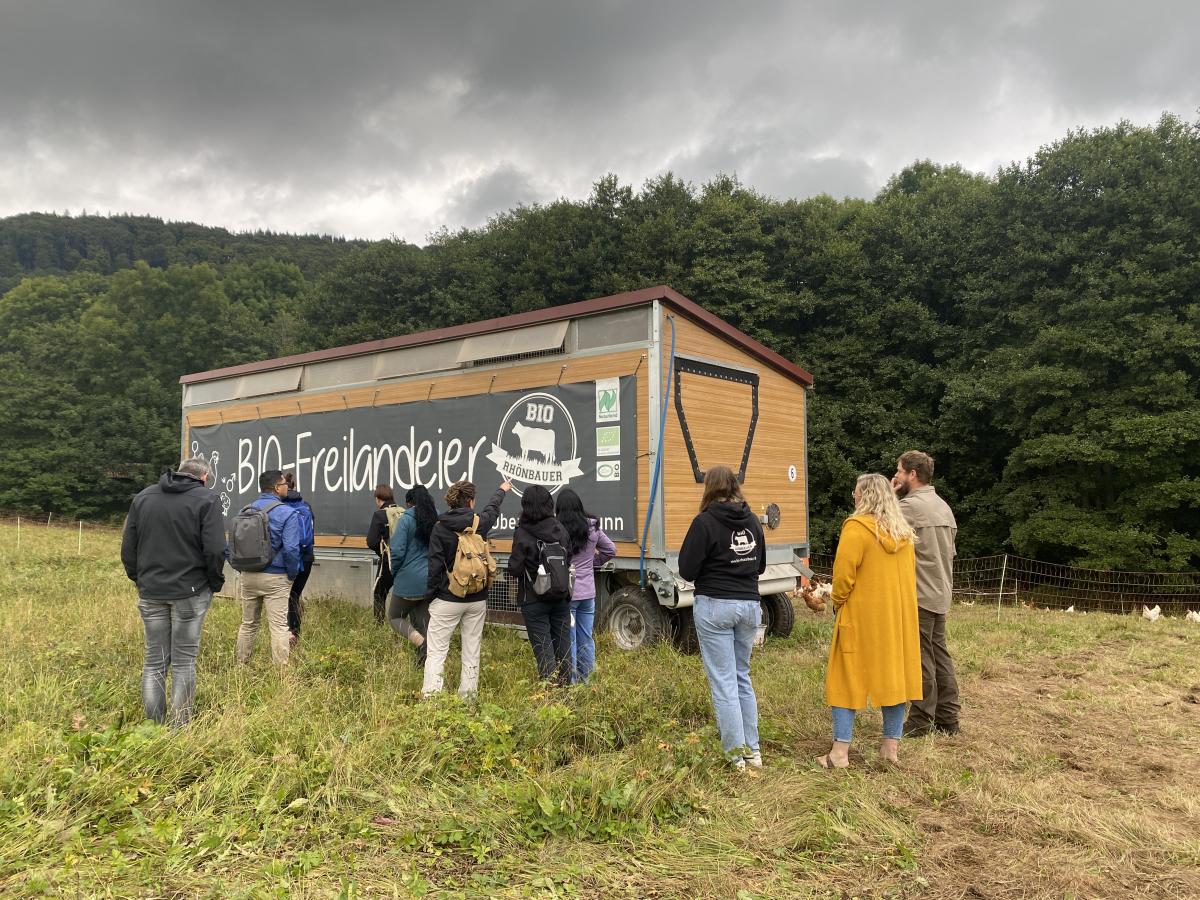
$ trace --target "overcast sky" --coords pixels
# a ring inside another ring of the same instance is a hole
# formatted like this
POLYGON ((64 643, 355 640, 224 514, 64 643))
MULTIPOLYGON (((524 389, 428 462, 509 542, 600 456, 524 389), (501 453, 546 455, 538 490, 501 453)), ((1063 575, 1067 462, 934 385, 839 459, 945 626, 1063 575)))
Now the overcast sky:
POLYGON ((606 171, 635 186, 667 169, 699 185, 719 172, 736 173, 745 184, 774 197, 873 195, 898 169, 921 157, 989 173, 1080 126, 1154 122, 1163 111, 1200 119, 1200 2, 1170 2, 774 2, 686 0, 430 0, 424 3, 293 0, 0 0, 0 216, 29 210, 131 212, 229 227, 425 240, 435 228, 482 225, 494 212, 564 196, 579 200, 606 171))

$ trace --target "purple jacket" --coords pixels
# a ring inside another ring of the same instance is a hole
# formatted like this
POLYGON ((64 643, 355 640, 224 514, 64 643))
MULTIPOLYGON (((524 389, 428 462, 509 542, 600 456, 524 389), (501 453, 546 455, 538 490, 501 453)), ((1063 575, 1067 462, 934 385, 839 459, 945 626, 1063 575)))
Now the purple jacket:
POLYGON ((571 600, 585 600, 595 598, 596 594, 594 575, 594 568, 601 566, 616 556, 616 550, 614 544, 600 528, 595 520, 589 520, 589 536, 586 545, 574 555, 571 561, 575 568, 575 582, 571 600))

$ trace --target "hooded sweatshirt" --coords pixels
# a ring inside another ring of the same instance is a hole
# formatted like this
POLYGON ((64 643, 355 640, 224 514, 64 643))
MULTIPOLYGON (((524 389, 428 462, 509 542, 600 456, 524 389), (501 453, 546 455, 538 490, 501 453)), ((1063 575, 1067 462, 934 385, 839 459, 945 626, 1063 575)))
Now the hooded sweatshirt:
POLYGON ((121 558, 128 577, 137 584, 139 596, 145 599, 166 600, 188 598, 206 591, 218 592, 223 586, 226 540, 222 510, 216 493, 205 489, 204 481, 168 470, 157 483, 139 492, 132 502, 123 533, 121 558))
MULTIPOLYGON (((546 599, 528 590, 528 582, 536 577, 540 556, 538 543, 550 543, 557 542, 566 548, 569 542, 569 536, 565 528, 556 517, 550 516, 532 524, 519 524, 515 531, 508 563, 508 572, 518 581, 517 602, 519 606, 531 601, 546 599)), ((562 599, 566 602, 570 600, 569 596, 562 599)))
POLYGON ((575 587, 572 600, 585 600, 595 598, 596 594, 595 581, 595 570, 616 556, 616 548, 610 538, 600 529, 597 520, 589 518, 589 531, 588 538, 584 545, 573 557, 571 561, 576 571, 575 587))
MULTIPOLYGON (((464 603, 483 601, 487 599, 487 589, 464 597, 457 597, 450 592, 448 586, 448 572, 453 565, 458 546, 458 534, 470 526, 476 511, 472 508, 465 507, 449 510, 441 514, 430 536, 428 555, 428 569, 425 599, 430 600, 436 599, 464 603)), ((479 515, 477 533, 485 539, 498 518, 501 504, 506 494, 504 490, 497 490, 479 515)))
POLYGON ((737 600, 759 600, 758 578, 766 569, 766 548, 761 523, 744 501, 714 503, 694 518, 679 553, 679 572, 684 579, 694 584, 696 594, 716 599, 737 600))
POLYGON ((315 520, 311 507, 299 492, 292 488, 282 502, 289 507, 296 510, 299 514, 300 540, 300 549, 302 565, 302 570, 310 567, 314 559, 315 520))

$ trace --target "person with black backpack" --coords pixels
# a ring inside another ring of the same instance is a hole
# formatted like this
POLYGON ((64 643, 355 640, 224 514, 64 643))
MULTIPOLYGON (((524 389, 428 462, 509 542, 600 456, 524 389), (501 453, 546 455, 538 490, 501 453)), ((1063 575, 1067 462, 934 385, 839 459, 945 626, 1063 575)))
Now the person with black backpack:
POLYGON ((541 679, 564 687, 571 681, 571 621, 570 604, 574 578, 574 567, 567 547, 570 542, 568 532, 555 516, 553 500, 548 490, 540 485, 530 485, 522 495, 522 512, 515 531, 507 570, 517 581, 517 598, 541 679))
POLYGON ((460 696, 467 697, 477 694, 482 635, 485 621, 488 591, 495 573, 496 565, 487 545, 487 536, 499 517, 500 507, 511 485, 508 481, 503 482, 480 514, 474 511, 476 487, 471 481, 459 481, 450 486, 445 497, 450 509, 439 516, 429 538, 427 585, 424 599, 429 602, 428 646, 422 693, 427 697, 442 690, 444 665, 453 632, 461 623, 462 637, 460 696))
POLYGON ((295 475, 288 471, 284 476, 288 486, 288 492, 283 501, 286 505, 296 510, 299 515, 300 533, 301 570, 291 585, 288 608, 288 627, 290 634, 290 643, 294 646, 299 640, 304 608, 302 597, 303 592, 315 561, 315 518, 310 505, 296 489, 295 475))
POLYGON ((300 514, 284 503, 289 488, 281 470, 267 470, 259 477, 261 496, 242 509, 234 519, 230 551, 230 564, 241 573, 239 596, 244 611, 236 642, 236 659, 239 664, 249 664, 264 608, 268 624, 273 663, 284 666, 289 659, 290 635, 287 625, 288 603, 292 584, 301 571, 300 514))

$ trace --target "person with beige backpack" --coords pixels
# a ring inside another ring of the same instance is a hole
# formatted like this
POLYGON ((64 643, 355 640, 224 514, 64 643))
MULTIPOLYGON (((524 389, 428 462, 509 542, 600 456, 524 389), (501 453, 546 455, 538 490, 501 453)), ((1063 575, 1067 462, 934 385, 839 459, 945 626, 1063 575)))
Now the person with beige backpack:
POLYGON ((450 509, 440 515, 429 538, 427 587, 425 597, 429 602, 429 619, 423 689, 424 697, 440 692, 444 685, 443 672, 452 634, 461 624, 462 646, 459 694, 465 698, 478 692, 481 640, 485 620, 488 590, 496 572, 496 564, 488 549, 487 536, 499 517, 500 507, 512 484, 505 480, 480 513, 474 512, 476 486, 467 480, 452 484, 445 497, 450 509))

